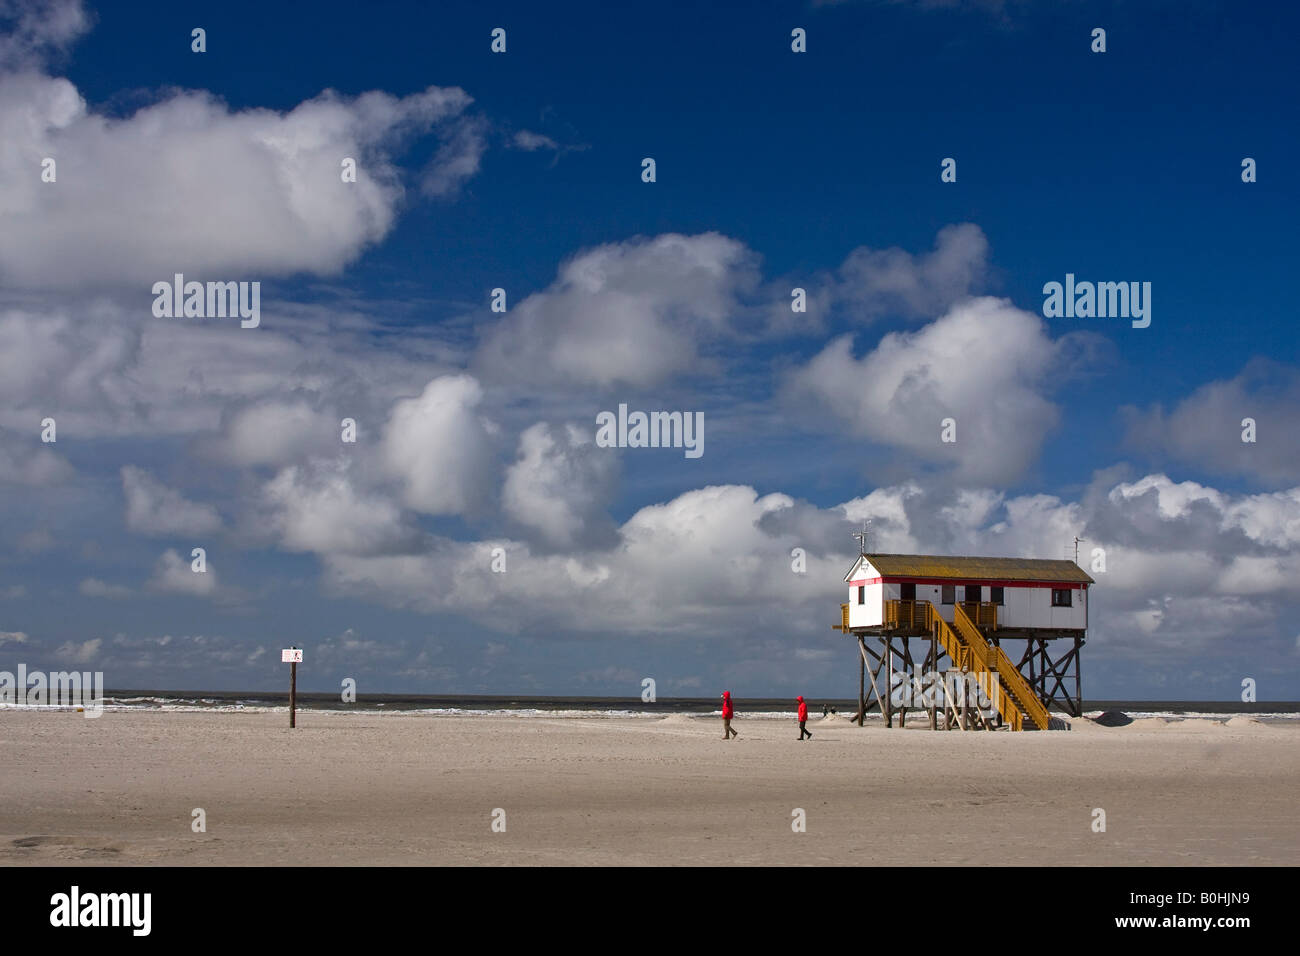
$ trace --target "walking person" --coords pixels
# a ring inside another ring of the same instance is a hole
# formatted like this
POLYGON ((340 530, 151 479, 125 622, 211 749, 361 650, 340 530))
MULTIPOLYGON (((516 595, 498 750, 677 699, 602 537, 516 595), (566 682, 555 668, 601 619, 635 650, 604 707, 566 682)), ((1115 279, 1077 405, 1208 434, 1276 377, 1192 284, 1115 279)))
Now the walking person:
POLYGON ((806 722, 808 715, 808 709, 806 701, 802 696, 797 696, 798 710, 797 714, 800 730, 799 740, 802 742, 805 738, 811 739, 813 735, 806 728, 806 722))
POLYGON ((733 736, 738 737, 738 732, 731 728, 731 721, 734 715, 734 710, 729 691, 724 691, 722 695, 722 715, 724 726, 724 740, 730 740, 733 736))

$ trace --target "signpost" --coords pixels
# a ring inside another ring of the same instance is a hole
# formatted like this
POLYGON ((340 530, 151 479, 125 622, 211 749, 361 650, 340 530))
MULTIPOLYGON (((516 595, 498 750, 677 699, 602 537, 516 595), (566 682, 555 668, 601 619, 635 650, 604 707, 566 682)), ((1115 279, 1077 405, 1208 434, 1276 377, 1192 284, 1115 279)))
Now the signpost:
POLYGON ((303 650, 295 647, 288 649, 282 649, 282 662, 291 663, 290 708, 290 725, 291 729, 296 727, 296 667, 303 659, 303 650))

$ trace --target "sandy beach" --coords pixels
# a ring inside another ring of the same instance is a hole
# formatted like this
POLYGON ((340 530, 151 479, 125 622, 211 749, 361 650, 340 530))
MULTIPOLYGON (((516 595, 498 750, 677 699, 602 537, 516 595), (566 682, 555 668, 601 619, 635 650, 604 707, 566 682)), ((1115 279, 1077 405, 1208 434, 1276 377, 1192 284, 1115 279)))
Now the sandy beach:
POLYGON ((1300 858, 1300 821, 1293 809, 1300 782, 1300 722, 1142 720, 1114 729, 1075 719, 1071 732, 938 733, 851 727, 843 718, 809 721, 815 739, 800 744, 795 722, 738 719, 739 740, 724 744, 718 721, 706 718, 446 717, 305 712, 292 732, 283 713, 110 712, 91 721, 75 713, 0 712, 0 864, 344 865, 367 864, 611 865, 752 864, 805 865, 1294 865, 1300 858), (193 809, 205 810, 206 832, 191 831, 193 809), (806 832, 792 832, 793 809, 806 811, 806 832), (1106 832, 1093 832, 1093 808, 1105 809, 1106 832), (496 808, 505 812, 505 833, 491 830, 496 808))

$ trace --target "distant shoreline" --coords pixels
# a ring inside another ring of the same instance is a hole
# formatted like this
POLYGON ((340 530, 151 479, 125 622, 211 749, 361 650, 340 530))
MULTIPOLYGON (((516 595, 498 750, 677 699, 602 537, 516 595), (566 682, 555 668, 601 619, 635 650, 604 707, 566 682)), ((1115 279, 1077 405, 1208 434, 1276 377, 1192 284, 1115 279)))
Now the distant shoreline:
MULTIPOLYGON (((516 712, 520 713, 575 712, 616 715, 714 714, 719 706, 716 698, 661 698, 654 702, 644 702, 638 697, 528 695, 361 694, 356 702, 344 703, 338 693, 298 693, 297 706, 301 710, 335 711, 516 712)), ((151 710, 257 709, 287 707, 288 692, 134 689, 108 689, 103 692, 106 707, 151 710)), ((1300 701, 1252 702, 1229 701, 1085 700, 1083 712, 1120 711, 1131 714, 1180 716, 1195 715, 1300 715, 1300 701)), ((739 713, 755 716, 794 713, 793 699, 763 697, 747 698, 733 693, 739 713)), ((857 712, 855 699, 809 697, 810 712, 820 717, 824 705, 842 714, 857 712)))

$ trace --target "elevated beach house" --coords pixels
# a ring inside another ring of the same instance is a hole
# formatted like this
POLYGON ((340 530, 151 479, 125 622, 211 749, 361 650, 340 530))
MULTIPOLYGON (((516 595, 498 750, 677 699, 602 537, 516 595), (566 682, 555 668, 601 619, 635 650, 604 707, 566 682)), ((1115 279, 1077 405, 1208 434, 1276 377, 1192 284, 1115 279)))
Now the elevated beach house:
MULTIPOLYGON (((955 668, 963 674, 977 674, 989 691, 985 719, 964 700, 951 700, 952 681, 926 702, 933 728, 940 703, 948 727, 955 716, 962 726, 1049 727, 1048 709, 1054 705, 1073 717, 1082 714, 1079 657, 1088 626, 1089 587, 1096 581, 1070 560, 861 553, 844 578, 849 594, 836 629, 856 637, 861 653, 859 701, 862 716, 874 703, 892 727, 894 712, 905 722, 907 706, 898 706, 898 686, 939 686, 933 674, 955 668), (875 701, 867 702, 865 679, 870 668, 875 701), (883 642, 881 654, 866 645, 868 637, 883 642), (914 658, 912 641, 921 639, 914 658)), ((907 704, 916 705, 911 695, 902 695, 907 704)))

